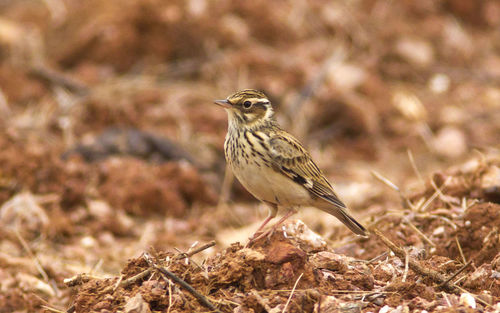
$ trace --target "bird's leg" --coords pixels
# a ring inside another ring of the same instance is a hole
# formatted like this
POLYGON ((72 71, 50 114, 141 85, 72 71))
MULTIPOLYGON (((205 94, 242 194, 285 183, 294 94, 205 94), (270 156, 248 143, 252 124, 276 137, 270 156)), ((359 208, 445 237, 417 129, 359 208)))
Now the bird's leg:
POLYGON ((288 218, 297 213, 297 210, 295 209, 291 209, 276 223, 268 230, 265 232, 261 234, 256 237, 254 236, 251 240, 251 242, 253 242, 266 236, 269 238, 283 222, 287 220, 288 218))
POLYGON ((263 222, 252 236, 250 239, 249 243, 253 242, 254 241, 258 238, 260 238, 259 234, 266 225, 275 217, 276 217, 278 210, 278 205, 267 201, 262 201, 267 204, 269 208, 269 214, 268 216, 263 222))
POLYGON ((297 210, 294 208, 292 208, 276 223, 272 226, 271 231, 272 232, 274 232, 278 227, 279 226, 288 219, 288 218, 297 213, 297 210))

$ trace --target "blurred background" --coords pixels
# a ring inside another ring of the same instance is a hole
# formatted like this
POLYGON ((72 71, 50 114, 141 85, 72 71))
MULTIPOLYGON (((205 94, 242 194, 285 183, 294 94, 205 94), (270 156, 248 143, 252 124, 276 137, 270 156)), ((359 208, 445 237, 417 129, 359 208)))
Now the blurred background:
MULTIPOLYGON (((372 170, 382 174, 406 192, 420 189, 433 171, 449 168, 472 157, 498 154, 500 131, 500 2, 484 0, 395 1, 377 0, 324 1, 320 0, 189 1, 133 0, 111 1, 89 0, 2 0, 0 6, 0 263, 7 264, 0 272, 4 286, 12 287, 8 297, 12 309, 36 308, 40 300, 26 296, 22 279, 38 275, 27 258, 26 243, 49 273, 51 287, 35 291, 59 306, 69 305, 70 292, 62 290, 62 279, 83 272, 116 275, 129 257, 136 256, 151 246, 159 250, 186 249, 194 242, 216 239, 219 246, 205 252, 211 254, 237 240, 244 242, 268 212, 225 172, 223 144, 228 118, 213 102, 243 88, 262 89, 274 103, 280 123, 303 142, 357 217, 365 223, 382 214, 385 207, 399 203, 398 194, 372 177, 372 170), (24 278, 11 271, 15 264, 26 269, 24 278)), ((299 216, 310 227, 330 240, 351 235, 337 221, 316 210, 303 210, 299 216)))

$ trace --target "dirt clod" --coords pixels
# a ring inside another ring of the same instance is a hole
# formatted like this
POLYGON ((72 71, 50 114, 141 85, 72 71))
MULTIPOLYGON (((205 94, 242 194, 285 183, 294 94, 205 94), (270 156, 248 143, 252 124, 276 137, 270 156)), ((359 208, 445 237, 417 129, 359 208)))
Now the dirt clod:
POLYGON ((133 0, 105 1, 52 0, 48 1, 0 1, 0 312, 137 312, 210 312, 208 302, 222 312, 373 312, 500 312, 500 111, 499 2, 491 0, 364 1, 281 1, 133 0), (356 220, 373 232, 377 229, 388 241, 379 236, 356 237, 333 216, 314 208, 299 208, 296 216, 254 243, 246 242, 269 212, 227 172, 223 144, 227 129, 227 114, 212 102, 243 88, 261 89, 270 98, 280 125, 301 141, 356 220), (170 270, 179 280, 168 279, 153 265, 170 270), (386 242, 392 242, 399 254, 391 253, 386 242))

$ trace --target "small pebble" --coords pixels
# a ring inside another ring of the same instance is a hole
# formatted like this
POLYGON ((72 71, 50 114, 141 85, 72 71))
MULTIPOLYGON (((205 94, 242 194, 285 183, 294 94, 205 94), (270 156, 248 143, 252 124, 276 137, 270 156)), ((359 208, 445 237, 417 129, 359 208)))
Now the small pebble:
POLYGON ((476 303, 474 298, 471 294, 467 293, 462 293, 460 297, 459 303, 466 306, 470 307, 474 309, 476 308, 476 303))
POLYGON ((441 227, 437 227, 433 232, 433 235, 436 236, 437 236, 441 235, 445 233, 445 227, 443 226, 439 226, 441 227))
POLYGON ((449 90, 450 84, 450 79, 447 75, 440 73, 433 75, 429 82, 429 89, 433 92, 437 94, 440 94, 445 92, 449 90))
POLYGON ((444 157, 455 158, 460 156, 464 154, 467 150, 467 143, 465 135, 461 129, 451 126, 447 126, 438 131, 433 141, 433 146, 436 153, 444 157))
POLYGON ((86 248, 90 248, 95 246, 96 245, 96 241, 93 237, 89 236, 84 236, 80 241, 81 245, 86 248))
POLYGON ((386 305, 380 309, 379 312, 380 313, 388 313, 392 308, 387 305, 386 305))

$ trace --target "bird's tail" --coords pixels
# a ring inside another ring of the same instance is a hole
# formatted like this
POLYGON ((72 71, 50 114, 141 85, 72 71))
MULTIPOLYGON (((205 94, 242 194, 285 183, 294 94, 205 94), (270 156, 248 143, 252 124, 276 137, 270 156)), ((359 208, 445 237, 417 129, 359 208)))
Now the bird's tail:
POLYGON ((340 220, 344 224, 353 232, 358 235, 367 236, 367 231, 364 226, 354 219, 348 212, 346 207, 340 207, 336 205, 329 203, 325 203, 318 206, 318 208, 334 216, 340 220))

